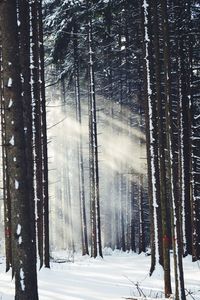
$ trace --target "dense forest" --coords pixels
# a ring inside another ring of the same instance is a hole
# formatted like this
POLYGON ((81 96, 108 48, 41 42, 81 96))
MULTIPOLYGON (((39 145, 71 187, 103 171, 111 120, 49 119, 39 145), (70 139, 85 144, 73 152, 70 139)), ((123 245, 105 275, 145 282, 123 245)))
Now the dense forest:
POLYGON ((196 0, 76 0, 28 0, 0 0, 1 116, 1 198, 1 252, 6 258, 6 271, 12 270, 12 275, 15 279, 15 300, 38 300, 37 266, 49 268, 54 251, 65 250, 70 259, 78 252, 95 258, 102 257, 104 252, 119 250, 123 252, 145 253, 151 257, 149 277, 159 268, 163 268, 164 297, 179 300, 186 300, 184 257, 191 256, 191 264, 200 260, 200 72, 200 1, 196 0))

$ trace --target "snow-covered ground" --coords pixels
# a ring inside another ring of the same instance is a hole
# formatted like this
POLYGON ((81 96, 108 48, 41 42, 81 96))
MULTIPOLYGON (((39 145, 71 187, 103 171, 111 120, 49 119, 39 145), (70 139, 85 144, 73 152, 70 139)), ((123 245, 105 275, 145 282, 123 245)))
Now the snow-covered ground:
MULTIPOLYGON (((51 262, 51 269, 43 269, 38 273, 39 285, 39 292, 40 300, 118 300, 128 298, 136 299, 139 295, 140 290, 146 297, 157 298, 163 297, 163 278, 162 270, 157 269, 153 276, 149 278, 148 274, 150 263, 150 257, 143 254, 139 255, 131 253, 112 252, 106 251, 103 259, 99 258, 93 259, 89 257, 83 257, 79 255, 74 256, 74 261, 64 263, 58 259, 64 258, 68 259, 70 257, 64 253, 54 253, 54 257, 57 257, 56 262, 51 262)), ((187 292, 192 293, 187 296, 187 299, 200 299, 200 264, 191 262, 191 257, 184 258, 185 278, 187 292)), ((14 300, 14 283, 11 279, 11 273, 5 274, 5 270, 4 259, 1 259, 0 270, 0 300, 14 300)))

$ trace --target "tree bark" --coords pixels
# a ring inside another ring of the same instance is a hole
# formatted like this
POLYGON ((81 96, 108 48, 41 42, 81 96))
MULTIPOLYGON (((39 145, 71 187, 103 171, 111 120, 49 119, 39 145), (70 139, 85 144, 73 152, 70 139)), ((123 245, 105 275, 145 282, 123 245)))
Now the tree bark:
POLYGON ((30 220, 31 218, 29 202, 26 201, 29 197, 27 174, 27 168, 25 144, 25 140, 23 116, 23 108, 22 89, 20 75, 21 70, 20 65, 19 40, 18 34, 17 21, 16 1, 12 0, 8 0, 0 3, 1 7, 0 24, 2 31, 2 46, 3 68, 3 80, 4 88, 5 110, 6 141, 7 147, 7 168, 9 176, 9 187, 11 202, 11 218, 12 228, 11 232, 12 246, 12 253, 13 261, 12 266, 15 279, 16 292, 15 297, 16 300, 22 300, 29 299, 38 300, 37 287, 35 257, 35 250, 31 238, 31 227, 30 220))

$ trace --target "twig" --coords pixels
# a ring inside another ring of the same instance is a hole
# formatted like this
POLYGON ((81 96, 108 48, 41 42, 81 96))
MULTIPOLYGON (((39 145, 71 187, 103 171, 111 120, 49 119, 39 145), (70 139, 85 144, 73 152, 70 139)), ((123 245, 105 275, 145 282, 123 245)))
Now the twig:
POLYGON ((196 299, 192 296, 193 292, 187 289, 184 290, 187 292, 190 297, 191 295, 191 298, 195 300, 196 299))

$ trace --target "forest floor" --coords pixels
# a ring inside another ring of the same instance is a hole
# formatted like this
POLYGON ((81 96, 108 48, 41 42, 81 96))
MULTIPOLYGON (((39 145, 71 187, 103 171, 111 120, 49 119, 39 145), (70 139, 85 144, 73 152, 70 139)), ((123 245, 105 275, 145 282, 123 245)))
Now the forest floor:
MULTIPOLYGON (((104 259, 101 258, 93 259, 89 257, 83 257, 77 254, 74 255, 66 254, 66 252, 56 252, 52 254, 54 258, 51 264, 51 269, 43 269, 38 273, 39 285, 39 292, 40 300, 99 300, 146 299, 163 299, 163 276, 161 268, 157 268, 150 278, 148 275, 150 264, 150 257, 143 254, 124 253, 117 251, 112 252, 107 249, 104 252, 104 259)), ((191 263, 191 257, 184 258, 185 280, 187 299, 200 300, 200 263, 191 263)), ((0 300, 14 300, 14 283, 11 279, 11 272, 5 273, 5 261, 3 257, 0 260, 0 300)))

